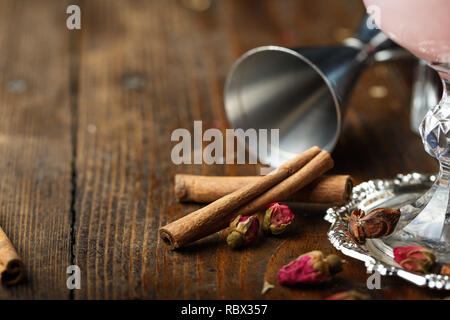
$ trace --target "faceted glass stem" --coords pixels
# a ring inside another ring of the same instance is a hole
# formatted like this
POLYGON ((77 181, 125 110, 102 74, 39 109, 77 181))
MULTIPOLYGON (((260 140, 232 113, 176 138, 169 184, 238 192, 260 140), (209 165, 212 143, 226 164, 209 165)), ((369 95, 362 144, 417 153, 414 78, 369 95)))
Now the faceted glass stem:
POLYGON ((425 150, 440 162, 440 172, 432 188, 415 202, 400 208, 402 216, 395 233, 384 241, 392 247, 413 245, 427 247, 435 252, 440 262, 450 263, 450 69, 448 64, 430 64, 440 74, 444 87, 443 96, 439 104, 429 111, 421 124, 420 131, 425 150))

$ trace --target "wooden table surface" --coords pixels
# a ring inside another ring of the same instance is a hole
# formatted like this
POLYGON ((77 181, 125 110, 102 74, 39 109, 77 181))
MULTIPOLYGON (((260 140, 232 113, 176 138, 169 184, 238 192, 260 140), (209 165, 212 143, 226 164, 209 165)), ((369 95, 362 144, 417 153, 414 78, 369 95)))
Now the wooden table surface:
MULTIPOLYGON (((171 161, 171 132, 178 127, 193 130, 193 120, 202 120, 204 129, 214 127, 227 128, 222 100, 224 80, 233 62, 247 50, 260 45, 304 46, 338 43, 356 29, 363 13, 361 0, 316 1, 296 0, 214 0, 208 10, 200 12, 186 6, 181 0, 115 1, 0 0, 0 224, 24 259, 27 270, 27 281, 13 288, 0 288, 0 298, 85 299, 322 299, 335 292, 355 288, 376 298, 395 299, 443 298, 446 293, 416 287, 400 279, 383 277, 381 290, 367 291, 364 264, 348 257, 344 271, 328 287, 292 289, 277 287, 264 296, 260 294, 264 277, 272 277, 278 266, 305 251, 320 249, 327 253, 336 252, 325 236, 329 225, 323 219, 323 212, 298 212, 302 223, 297 236, 290 238, 269 238, 255 246, 239 251, 229 250, 220 235, 213 235, 183 250, 170 252, 156 234, 159 227, 192 211, 200 206, 176 203, 173 190, 173 176, 177 173, 216 175, 241 175, 258 174, 256 166, 236 165, 174 165, 171 161), (74 2, 82 8, 82 30, 72 32, 66 28, 66 7, 74 2), (81 268, 81 289, 71 291, 66 288, 66 268, 74 263, 81 268)), ((412 62, 377 64, 363 73, 350 102, 341 138, 333 154, 336 164, 333 173, 351 174, 359 181, 413 171, 429 173, 437 172, 437 164, 424 152, 420 139, 409 128, 409 109, 412 72, 412 62)))

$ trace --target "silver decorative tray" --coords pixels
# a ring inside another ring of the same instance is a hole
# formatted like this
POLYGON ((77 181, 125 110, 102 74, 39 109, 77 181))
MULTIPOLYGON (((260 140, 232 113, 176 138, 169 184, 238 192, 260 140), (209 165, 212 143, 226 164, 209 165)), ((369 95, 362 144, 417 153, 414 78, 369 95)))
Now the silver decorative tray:
POLYGON ((429 274, 421 275, 409 272, 401 268, 393 259, 392 249, 387 247, 383 242, 378 239, 368 239, 364 245, 359 245, 353 242, 347 235, 347 222, 345 218, 354 209, 359 208, 367 212, 378 207, 398 208, 405 204, 417 199, 423 193, 430 188, 435 179, 434 175, 424 175, 416 173, 403 175, 399 174, 395 179, 389 180, 371 180, 360 184, 353 189, 352 199, 346 206, 340 207, 329 208, 324 219, 332 224, 328 233, 328 238, 335 248, 339 250, 346 255, 365 262, 365 264, 368 274, 377 271, 382 275, 398 276, 411 282, 419 286, 426 286, 433 289, 441 289, 450 290, 450 277, 437 274, 429 274))

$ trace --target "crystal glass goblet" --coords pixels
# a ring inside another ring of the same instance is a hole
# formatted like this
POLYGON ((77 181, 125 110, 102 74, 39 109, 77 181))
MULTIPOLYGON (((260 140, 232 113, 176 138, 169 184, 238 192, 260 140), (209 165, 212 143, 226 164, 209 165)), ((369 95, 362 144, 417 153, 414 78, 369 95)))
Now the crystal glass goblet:
POLYGON ((425 149, 428 153, 439 161, 440 171, 431 189, 414 202, 404 205, 400 208, 402 215, 395 232, 382 241, 389 247, 412 245, 427 247, 435 252, 439 262, 450 263, 450 116, 450 0, 364 0, 367 10, 377 26, 381 28, 390 38, 420 58, 426 60, 428 64, 438 72, 443 84, 443 95, 441 101, 427 113, 420 126, 420 132, 425 149))

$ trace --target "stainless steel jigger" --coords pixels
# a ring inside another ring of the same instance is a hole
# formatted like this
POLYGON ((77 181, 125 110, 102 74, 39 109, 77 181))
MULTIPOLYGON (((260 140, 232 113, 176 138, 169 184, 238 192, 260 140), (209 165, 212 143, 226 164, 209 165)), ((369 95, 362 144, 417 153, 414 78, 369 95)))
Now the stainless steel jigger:
MULTIPOLYGON (((251 129, 279 129, 279 149, 278 156, 272 156, 269 149, 265 158, 258 157, 260 161, 273 167, 277 167, 282 163, 312 146, 316 145, 331 152, 335 146, 341 130, 341 124, 347 98, 364 68, 372 62, 390 60, 408 54, 397 46, 383 33, 374 27, 367 15, 355 37, 344 40, 343 45, 291 49, 277 46, 265 46, 256 48, 244 54, 233 66, 226 80, 224 99, 226 112, 230 125, 234 128, 251 129)), ((253 148, 248 148, 251 153, 253 148)))

